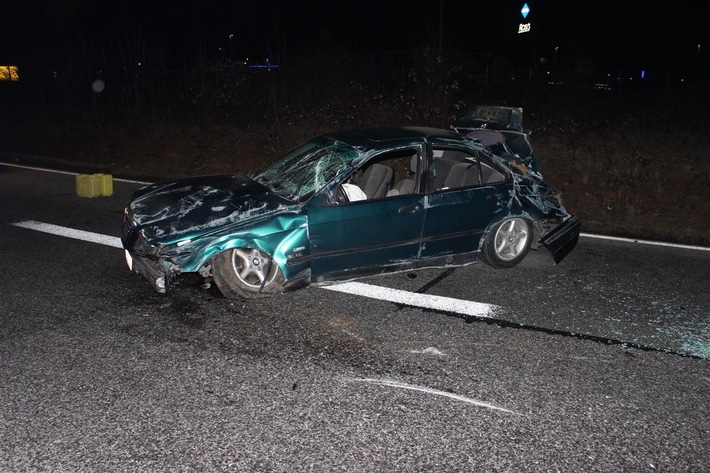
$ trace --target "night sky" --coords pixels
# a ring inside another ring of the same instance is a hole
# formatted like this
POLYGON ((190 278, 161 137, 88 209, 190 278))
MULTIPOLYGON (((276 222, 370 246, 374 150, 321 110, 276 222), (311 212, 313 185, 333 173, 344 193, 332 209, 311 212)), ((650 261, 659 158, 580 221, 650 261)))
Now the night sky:
POLYGON ((600 64, 617 67, 621 66, 681 70, 705 69, 710 62, 710 44, 707 31, 710 18, 710 2, 666 2, 658 6, 651 2, 531 0, 527 2, 531 10, 527 20, 519 13, 525 1, 498 0, 459 2, 435 0, 416 2, 363 0, 359 2, 315 1, 285 2, 277 1, 243 2, 232 0, 157 1, 153 0, 114 2, 82 0, 18 0, 3 7, 3 26, 0 30, 0 64, 20 61, 40 48, 77 34, 98 41, 116 35, 139 31, 151 40, 163 42, 171 53, 190 50, 189 45, 202 40, 207 48, 230 48, 234 57, 263 56, 276 51, 292 55, 327 47, 353 52, 378 52, 385 51, 418 52, 426 45, 448 52, 455 52, 514 55, 531 51, 536 55, 552 58, 557 47, 557 61, 564 62, 579 54, 590 55, 600 64), (530 33, 518 34, 517 29, 520 22, 532 24, 530 33))

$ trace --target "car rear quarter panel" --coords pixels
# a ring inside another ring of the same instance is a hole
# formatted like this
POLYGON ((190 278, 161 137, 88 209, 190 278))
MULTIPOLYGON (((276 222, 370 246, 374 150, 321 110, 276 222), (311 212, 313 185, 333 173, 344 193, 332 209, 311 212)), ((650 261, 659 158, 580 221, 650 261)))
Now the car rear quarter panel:
POLYGON ((502 219, 509 213, 505 203, 510 197, 510 184, 501 184, 500 185, 476 187, 438 191, 427 196, 426 215, 423 236, 424 245, 423 256, 432 257, 450 254, 467 253, 478 249, 481 237, 486 230, 490 221, 502 219))

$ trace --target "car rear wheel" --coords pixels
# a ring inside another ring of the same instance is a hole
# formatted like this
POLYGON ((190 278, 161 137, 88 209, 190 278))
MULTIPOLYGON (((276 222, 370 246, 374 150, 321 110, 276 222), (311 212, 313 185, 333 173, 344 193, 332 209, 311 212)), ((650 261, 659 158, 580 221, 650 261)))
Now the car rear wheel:
POLYGON ((483 259, 488 265, 498 268, 509 268, 514 266, 521 262, 527 255, 531 246, 532 238, 531 226, 527 219, 517 217, 504 220, 496 225, 487 235, 482 248, 483 259))
POLYGON ((238 248, 219 253, 212 261, 212 275, 217 286, 222 294, 228 298, 241 298, 252 299, 280 293, 283 289, 284 277, 277 263, 268 255, 257 249, 243 248, 238 248))

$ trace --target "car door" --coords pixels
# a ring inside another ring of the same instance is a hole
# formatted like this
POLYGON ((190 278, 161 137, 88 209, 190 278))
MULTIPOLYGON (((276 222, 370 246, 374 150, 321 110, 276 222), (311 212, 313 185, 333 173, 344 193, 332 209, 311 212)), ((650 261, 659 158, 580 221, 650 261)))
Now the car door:
POLYGON ((422 236, 421 258, 424 265, 428 259, 442 260, 447 263, 455 262, 460 263, 474 260, 482 236, 491 221, 504 210, 502 203, 504 196, 508 195, 510 184, 503 173, 481 160, 473 149, 434 149, 434 155, 431 175, 426 196, 426 213, 422 236))
MULTIPOLYGON (((310 205, 308 211, 308 219, 312 277, 315 282, 355 277, 403 269, 413 266, 419 256, 422 228, 424 220, 424 197, 418 184, 410 193, 400 194, 394 192, 397 179, 393 179, 389 187, 389 195, 346 202, 334 203, 325 198, 310 205)), ((412 152, 417 154, 416 163, 422 155, 422 147, 414 147, 407 150, 398 150, 398 155, 409 171, 412 152)), ((418 169, 415 176, 397 176, 414 178, 419 183, 421 173, 418 169)))

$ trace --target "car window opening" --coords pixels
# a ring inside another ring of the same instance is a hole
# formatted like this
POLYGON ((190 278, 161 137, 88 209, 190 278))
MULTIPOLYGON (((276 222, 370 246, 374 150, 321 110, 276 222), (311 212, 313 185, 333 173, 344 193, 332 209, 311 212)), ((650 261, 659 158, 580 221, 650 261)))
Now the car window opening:
POLYGON ((445 149, 435 149, 433 153, 434 159, 431 180, 431 188, 437 191, 492 184, 504 182, 506 178, 504 174, 466 152, 461 150, 445 149))
POLYGON ((401 195, 416 193, 416 178, 419 159, 419 153, 413 149, 405 149, 387 153, 371 160, 351 175, 343 184, 343 190, 349 202, 395 197, 401 195))

